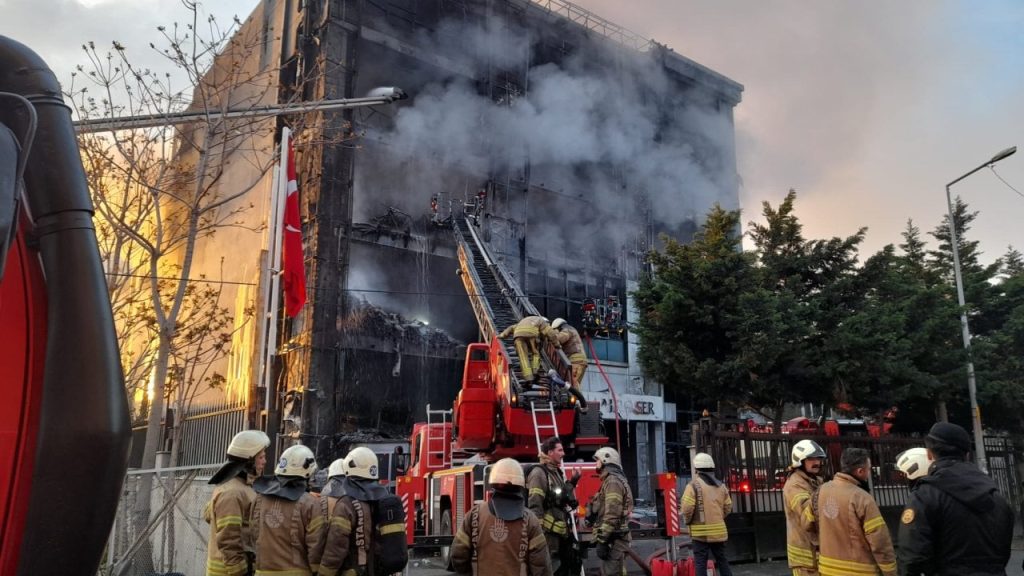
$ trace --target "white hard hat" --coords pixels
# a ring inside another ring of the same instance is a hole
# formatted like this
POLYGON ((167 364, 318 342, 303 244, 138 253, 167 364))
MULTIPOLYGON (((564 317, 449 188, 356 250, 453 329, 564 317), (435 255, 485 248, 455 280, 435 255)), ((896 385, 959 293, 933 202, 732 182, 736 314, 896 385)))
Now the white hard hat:
POLYGON ((906 450, 897 456, 896 464, 898 469, 906 475, 909 480, 914 480, 926 476, 932 461, 928 458, 927 449, 920 447, 916 447, 906 450))
POLYGON ((551 327, 554 329, 558 329, 565 324, 566 324, 566 321, 562 318, 557 318, 551 323, 551 327))
POLYGON ((365 447, 358 447, 351 450, 343 462, 347 476, 376 480, 379 478, 378 465, 378 457, 373 451, 365 447))
POLYGON ((340 458, 335 460, 329 465, 328 472, 328 478, 331 478, 339 476, 346 476, 346 471, 344 465, 346 459, 340 458))
POLYGON ((491 466, 488 479, 489 484, 494 485, 513 485, 521 487, 525 487, 525 478, 521 464, 517 461, 511 458, 505 458, 500 460, 491 466))
POLYGON ((820 445, 809 439, 804 439, 796 443, 793 447, 791 453, 791 463, 794 468, 801 466, 804 460, 808 458, 814 458, 825 459, 827 455, 820 445))
POLYGON ((715 465, 712 457, 706 453, 697 453, 692 460, 693 467, 699 470, 708 469, 714 469, 715 465))
POLYGON ((594 460, 603 464, 603 465, 614 464, 621 467, 621 459, 618 451, 610 447, 603 447, 596 451, 593 457, 594 460))
POLYGON ((317 468, 314 454, 309 448, 302 445, 294 445, 285 450, 281 455, 275 471, 275 475, 286 476, 291 476, 309 478, 316 472, 317 468))
POLYGON ((242 458, 249 459, 256 456, 270 445, 270 439, 263 431, 257 430, 245 430, 236 434, 232 439, 226 451, 227 455, 242 458))

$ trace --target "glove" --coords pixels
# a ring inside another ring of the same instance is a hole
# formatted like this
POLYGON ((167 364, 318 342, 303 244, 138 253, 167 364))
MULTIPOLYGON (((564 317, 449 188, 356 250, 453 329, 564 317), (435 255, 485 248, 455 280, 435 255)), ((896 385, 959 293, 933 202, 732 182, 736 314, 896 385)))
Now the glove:
POLYGON ((567 482, 574 487, 576 487, 578 483, 582 476, 581 472, 577 469, 568 480, 567 482))
POLYGON ((610 559, 610 548, 607 542, 598 542, 596 549, 596 554, 599 559, 606 561, 610 559))

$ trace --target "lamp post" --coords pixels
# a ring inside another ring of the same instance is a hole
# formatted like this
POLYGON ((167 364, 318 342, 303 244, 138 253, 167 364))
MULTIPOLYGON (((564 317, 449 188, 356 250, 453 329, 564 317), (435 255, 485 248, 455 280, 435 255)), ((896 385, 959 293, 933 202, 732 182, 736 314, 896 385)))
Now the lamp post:
POLYGON ((965 302, 964 290, 953 207, 950 190, 951 186, 957 183, 985 167, 991 166, 1015 153, 1017 148, 1013 146, 998 153, 989 160, 946 185, 946 190, 950 238, 953 254, 954 274, 960 311, 960 321, 964 348, 967 354, 967 373, 973 432, 975 441, 975 456, 977 464, 982 471, 988 472, 983 440, 983 432, 981 423, 980 412, 977 402, 976 383, 974 366, 971 354, 971 339, 965 302))

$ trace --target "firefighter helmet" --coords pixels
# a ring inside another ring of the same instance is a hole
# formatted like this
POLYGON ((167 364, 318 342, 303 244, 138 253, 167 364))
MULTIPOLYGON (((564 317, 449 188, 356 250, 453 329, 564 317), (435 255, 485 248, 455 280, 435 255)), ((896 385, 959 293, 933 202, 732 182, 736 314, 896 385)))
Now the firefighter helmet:
POLYGON ((618 451, 610 447, 603 447, 595 452, 593 459, 603 465, 612 464, 621 467, 621 459, 618 451))
POLYGON ((328 472, 328 478, 332 478, 346 475, 346 471, 344 465, 346 459, 340 458, 335 460, 329 465, 328 472))
POLYGON ((562 326, 566 324, 566 321, 562 318, 557 318, 551 323, 551 327, 556 330, 561 328, 562 326))
POLYGON ((491 466, 488 478, 488 483, 492 485, 513 485, 521 487, 525 487, 525 478, 521 464, 517 461, 511 458, 503 458, 491 466))
POLYGON ((706 453, 697 453, 693 459, 693 467, 699 470, 714 469, 715 465, 712 457, 706 453))
POLYGON ((931 463, 926 448, 916 447, 906 450, 897 456, 897 468, 906 475, 909 480, 915 480, 927 475, 931 463))
POLYGON ((236 434, 232 439, 226 451, 227 455, 239 458, 249 459, 255 457, 270 445, 270 439, 263 431, 257 430, 245 430, 236 434))
POLYGON ((373 480, 379 479, 378 462, 378 457, 372 450, 366 447, 358 447, 351 450, 345 460, 345 468, 348 476, 373 480))
POLYGON ((316 472, 317 468, 314 454, 309 448, 300 444, 289 447, 282 453, 274 473, 280 476, 289 476, 309 478, 316 472))
POLYGON ((796 443, 793 447, 791 453, 791 463, 794 468, 800 467, 806 458, 812 458, 825 459, 827 456, 824 450, 815 441, 808 439, 804 439, 796 443))

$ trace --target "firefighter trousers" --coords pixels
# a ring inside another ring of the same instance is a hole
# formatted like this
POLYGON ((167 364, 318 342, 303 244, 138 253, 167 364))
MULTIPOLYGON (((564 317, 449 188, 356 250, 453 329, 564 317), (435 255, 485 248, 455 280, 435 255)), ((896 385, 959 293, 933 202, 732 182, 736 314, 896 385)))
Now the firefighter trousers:
POLYGON ((514 344, 520 363, 521 372, 525 381, 529 382, 534 379, 534 375, 540 368, 540 355, 538 345, 538 339, 535 337, 515 337, 514 344))

